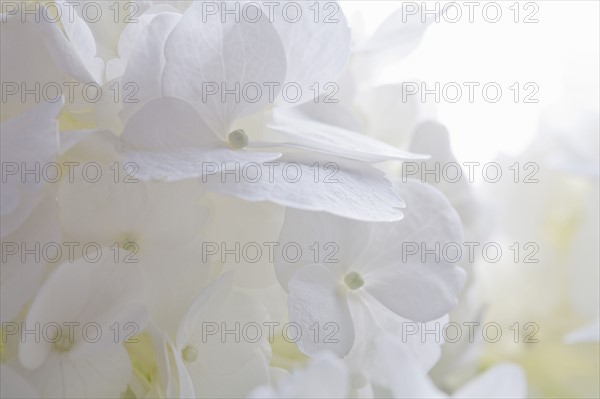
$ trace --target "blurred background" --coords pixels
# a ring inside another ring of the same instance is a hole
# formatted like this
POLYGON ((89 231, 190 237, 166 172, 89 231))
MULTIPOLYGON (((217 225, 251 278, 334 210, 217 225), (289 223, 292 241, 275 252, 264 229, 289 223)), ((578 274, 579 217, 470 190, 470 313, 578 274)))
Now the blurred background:
MULTIPOLYGON (((478 2, 470 22, 465 1, 456 3, 463 13, 459 19, 455 9, 448 8, 446 17, 431 23, 417 48, 400 61, 382 66, 364 86, 376 87, 421 81, 431 88, 436 84, 477 82, 474 100, 469 102, 465 85, 460 101, 448 101, 449 94, 436 101, 433 94, 420 101, 417 121, 399 121, 397 143, 407 143, 406 132, 413 134, 419 121, 433 119, 447 127, 452 152, 464 171, 466 162, 498 163, 509 177, 493 184, 475 173, 471 186, 480 211, 465 222, 467 237, 478 242, 496 242, 504 249, 504 256, 497 262, 479 258, 470 265, 471 284, 451 318, 458 322, 473 321, 494 322, 500 325, 506 338, 493 343, 481 339, 461 347, 447 348, 432 374, 438 385, 451 391, 482 370, 497 362, 510 361, 522 365, 527 376, 530 397, 600 397, 599 296, 599 199, 598 195, 599 149, 600 1, 499 1, 502 17, 493 24, 494 6, 485 19, 481 11, 488 2, 478 2), (491 82, 503 89, 498 102, 485 101, 480 87, 491 82)), ((341 5, 353 29, 356 44, 372 35, 385 19, 407 7, 396 1, 342 1, 341 5)), ((448 2, 426 2, 427 9, 443 8, 448 2)), ((387 109, 400 115, 407 104, 398 104, 387 109)), ((385 108, 379 117, 386 119, 385 108)), ((390 101, 401 102, 392 96, 390 101)))

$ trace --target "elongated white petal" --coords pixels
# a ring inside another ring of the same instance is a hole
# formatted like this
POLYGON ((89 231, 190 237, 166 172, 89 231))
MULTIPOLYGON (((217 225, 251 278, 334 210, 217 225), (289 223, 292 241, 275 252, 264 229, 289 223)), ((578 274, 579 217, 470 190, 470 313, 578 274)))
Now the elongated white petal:
MULTIPOLYGON (((193 105, 210 127, 222 137, 229 133, 231 125, 236 118, 258 110, 272 103, 275 98, 270 98, 268 84, 281 84, 284 80, 287 66, 285 52, 277 32, 264 13, 258 21, 250 22, 243 18, 236 22, 234 16, 229 16, 223 24, 221 15, 205 16, 202 2, 194 2, 186 11, 180 21, 170 35, 165 45, 165 54, 166 62, 163 75, 163 95, 185 99, 193 105), (236 91, 240 96, 236 99, 232 94, 223 99, 224 89, 236 91), (254 101, 257 86, 261 91, 261 95, 254 101), (252 94, 242 95, 248 87, 252 94), (207 95, 216 88, 217 94, 207 95)), ((276 95, 282 87, 278 87, 272 94, 276 95)))
POLYGON ((370 378, 372 384, 380 389, 384 387, 384 391, 389 391, 392 397, 399 398, 443 398, 447 395, 437 389, 427 374, 427 370, 423 369, 413 358, 408 348, 397 336, 390 334, 383 334, 369 342, 369 349, 364 361, 363 368, 370 378))
MULTIPOLYGON (((206 149, 190 148, 162 153, 158 152, 129 152, 124 154, 126 160, 136 165, 139 169, 136 174, 139 179, 146 180, 174 181, 200 177, 204 175, 210 175, 206 181, 214 179, 221 182, 221 174, 217 175, 212 174, 215 170, 219 171, 228 168, 234 172, 229 179, 235 174, 235 170, 241 170, 237 165, 262 164, 271 162, 278 158, 281 154, 273 153, 235 151, 225 148, 212 148, 206 149)), ((220 192, 218 183, 206 186, 208 189, 220 192)), ((222 178, 226 181, 229 178, 222 178)))
POLYGON ((218 170, 235 170, 239 171, 238 176, 218 174, 203 177, 208 190, 230 195, 252 201, 269 201, 282 205, 304 210, 323 211, 347 218, 369 221, 392 221, 401 219, 403 203, 381 171, 370 166, 340 159, 329 159, 296 155, 288 155, 276 161, 250 164, 228 162, 218 170))
POLYGON ((161 13, 153 18, 142 33, 132 49, 121 80, 121 95, 124 100, 121 117, 125 122, 141 106, 152 99, 160 97, 162 93, 162 75, 165 63, 164 46, 169 35, 181 18, 181 14, 171 13, 161 13))
POLYGON ((62 100, 55 103, 44 102, 28 110, 22 114, 1 124, 1 157, 6 175, 3 177, 0 213, 2 214, 2 237, 11 233, 22 224, 43 196, 42 190, 44 182, 39 176, 43 167, 55 160, 59 152, 59 144, 56 117, 62 106, 62 100), (25 169, 29 171, 37 171, 25 179, 23 174, 25 169), (14 173, 8 173, 11 169, 14 173))
POLYGON ((273 115, 273 122, 269 125, 270 129, 284 136, 286 143, 292 144, 299 147, 334 155, 340 157, 368 162, 379 162, 387 160, 398 160, 425 159, 425 156, 404 151, 362 134, 339 127, 309 120, 298 116, 291 110, 274 110, 273 115))
POLYGON ((200 316, 203 310, 211 306, 216 306, 225 300, 232 290, 233 277, 233 273, 225 273, 204 289, 192 305, 190 306, 180 324, 175 342, 177 346, 181 347, 190 339, 196 322, 201 321, 200 316))
MULTIPOLYGON (((145 59, 153 61, 145 65, 147 70, 158 71, 162 74, 162 68, 164 65, 164 57, 162 54, 165 40, 174 24, 167 30, 167 34, 155 36, 157 32, 163 32, 162 28, 167 20, 172 20, 177 21, 181 15, 176 8, 166 4, 159 4, 149 8, 139 15, 132 17, 123 17, 124 20, 131 19, 125 26, 119 37, 117 47, 118 57, 113 58, 106 64, 106 77, 108 81, 122 77, 126 69, 128 69, 130 64, 131 57, 135 52, 137 55, 137 61, 139 64, 140 58, 145 56, 141 54, 146 52, 145 59), (162 20, 161 22, 153 23, 156 18, 162 20), (150 40, 153 41, 152 46, 148 46, 150 40), (152 25, 156 28, 147 28, 152 25)), ((141 70, 136 70, 139 74, 134 81, 123 80, 122 83, 139 83, 139 77, 142 75, 148 76, 147 71, 141 70)), ((131 11, 137 8, 130 3, 123 6, 131 11)), ((160 75, 155 83, 160 85, 160 75)), ((135 98, 140 100, 140 97, 136 95, 135 98)))
POLYGON ((288 303, 290 322, 294 322, 301 327, 301 332, 294 328, 289 328, 287 340, 298 340, 297 345, 304 353, 311 355, 321 350, 331 350, 339 356, 345 356, 350 350, 355 340, 354 329, 349 307, 339 281, 325 267, 317 265, 310 265, 301 268, 293 275, 288 285, 289 292, 288 303), (299 340, 296 334, 301 334, 299 340))
POLYGON ((406 198, 405 218, 399 223, 374 225, 369 248, 357 262, 364 277, 366 290, 385 306, 400 316, 417 321, 428 321, 444 315, 457 304, 457 296, 465 283, 466 273, 441 252, 447 243, 456 246, 462 245, 463 239, 461 223, 458 215, 442 194, 430 186, 410 179, 407 183, 398 183, 398 187, 406 198), (425 250, 436 251, 437 256, 424 256, 425 250))
POLYGON ((422 6, 413 2, 416 13, 411 15, 403 8, 393 13, 383 22, 372 36, 355 50, 358 54, 368 56, 372 58, 374 64, 378 64, 394 62, 400 60, 414 50, 419 43, 427 27, 435 20, 432 14, 428 15, 426 21, 422 23, 420 10, 422 6))
MULTIPOLYGON (((301 86, 301 95, 297 103, 305 102, 314 98, 315 92, 320 93, 326 91, 325 84, 333 84, 337 81, 346 65, 350 56, 350 39, 351 33, 344 15, 336 1, 326 3, 290 2, 284 4, 286 16, 276 13, 273 19, 273 23, 281 38, 286 52, 288 66, 285 83, 292 82, 301 86), (298 16, 293 16, 296 11, 298 16)), ((280 104, 287 104, 283 100, 280 104)))
POLYGON ((75 12, 73 6, 67 1, 58 1, 57 5, 60 11, 60 20, 64 33, 60 28, 59 23, 49 22, 44 18, 40 16, 40 32, 47 47, 56 64, 69 76, 81 82, 102 84, 104 80, 104 61, 96 56, 97 49, 94 37, 86 22, 75 12))
POLYGON ((282 249, 275 251, 275 268, 280 284, 287 289, 288 283, 294 273, 302 267, 313 264, 318 263, 330 269, 330 272, 342 279, 344 272, 348 272, 352 264, 365 249, 365 244, 369 242, 372 224, 344 218, 321 212, 317 213, 287 208, 285 219, 278 242, 282 248, 293 248, 286 251, 282 249), (301 249, 297 257, 293 249, 298 247, 301 249))
POLYGON ((269 121, 276 125, 280 122, 285 126, 287 125, 284 116, 310 120, 321 123, 338 127, 355 132, 364 132, 364 126, 363 122, 351 107, 341 102, 327 102, 327 95, 322 95, 317 102, 313 101, 309 101, 287 109, 275 108, 273 117, 269 121))
POLYGON ((182 320, 177 334, 176 347, 188 370, 197 395, 201 397, 222 396, 218 391, 220 381, 228 379, 234 383, 232 389, 250 389, 265 382, 268 375, 265 362, 260 351, 261 342, 266 342, 267 337, 262 332, 263 324, 266 320, 266 313, 260 304, 249 297, 232 291, 232 273, 226 273, 206 288, 188 311, 182 320), (247 329, 249 325, 253 326, 251 330, 247 329), (239 387, 234 386, 239 383, 239 387))
POLYGON ((121 139, 122 148, 128 150, 164 152, 175 149, 195 147, 216 147, 222 142, 208 126, 196 111, 185 101, 173 98, 159 98, 149 102, 130 118, 124 129, 121 139))

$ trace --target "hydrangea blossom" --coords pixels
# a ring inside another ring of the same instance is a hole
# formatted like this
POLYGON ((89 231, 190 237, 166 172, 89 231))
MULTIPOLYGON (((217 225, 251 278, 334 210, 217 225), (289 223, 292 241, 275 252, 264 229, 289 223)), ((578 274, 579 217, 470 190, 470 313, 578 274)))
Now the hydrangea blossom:
POLYGON ((282 2, 284 7, 296 7, 301 18, 293 23, 282 17, 267 18, 268 2, 144 1, 113 3, 52 1, 33 4, 35 19, 23 21, 18 14, 2 15, 1 82, 91 84, 103 91, 103 99, 90 103, 82 95, 37 103, 10 97, 1 106, 3 180, 1 201, 3 253, 1 274, 2 304, 1 388, 3 397, 186 397, 518 397, 526 394, 522 370, 510 364, 498 364, 457 390, 443 391, 429 375, 442 354, 441 343, 402 338, 399 333, 406 324, 433 327, 450 319, 449 312, 458 305, 467 275, 462 265, 406 254, 407 245, 431 248, 459 241, 480 217, 470 186, 448 187, 398 179, 402 162, 452 158, 448 141, 437 124, 420 125, 410 141, 407 136, 421 121, 416 104, 396 107, 397 87, 373 88, 371 79, 381 64, 402 59, 416 47, 430 21, 398 24, 400 13, 393 13, 370 38, 356 42, 338 3, 282 2), (91 165, 101 172, 98 179, 64 173, 55 181, 4 180, 4 165, 51 165, 65 172, 68 165, 91 165), (31 260, 21 251, 38 245, 94 247, 94 252, 64 252, 55 259, 31 260), (261 16, 255 20, 222 18, 210 7, 227 5, 251 8, 261 16), (228 179, 231 171, 251 164, 264 178, 256 181, 228 179), (327 103, 321 90, 329 85, 340 88, 340 102, 327 103), (233 88, 251 88, 238 98, 213 93, 233 88), (91 23, 85 11, 96 4, 104 18, 91 23), (136 12, 135 23, 112 19, 127 10, 136 12), (281 87, 291 82, 300 94, 293 102, 281 87), (302 178, 292 181, 283 177, 290 164, 302 178), (301 249, 300 257, 290 260, 285 243, 301 249), (314 12, 335 11, 335 19, 314 12), (31 340, 30 327, 42 332, 31 340))

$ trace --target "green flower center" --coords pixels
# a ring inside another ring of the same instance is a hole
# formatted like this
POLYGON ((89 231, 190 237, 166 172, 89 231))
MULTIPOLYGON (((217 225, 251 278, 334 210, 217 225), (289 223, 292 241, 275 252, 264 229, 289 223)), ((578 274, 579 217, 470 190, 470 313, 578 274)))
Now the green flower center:
POLYGON ((183 360, 189 363, 196 361, 198 357, 198 349, 191 345, 187 345, 182 351, 182 356, 183 360))
POLYGON ((355 290, 362 287, 364 285, 364 281, 362 277, 359 273, 355 272, 350 272, 344 277, 344 281, 347 286, 352 290, 355 290))
POLYGON ((53 341, 53 345, 56 350, 60 352, 65 352, 70 350, 73 346, 75 342, 74 341, 73 337, 69 337, 71 336, 67 333, 66 335, 65 332, 61 330, 59 331, 58 331, 57 335, 53 341))
POLYGON ((241 149, 245 148, 248 144, 249 140, 247 134, 241 129, 237 129, 230 133, 229 132, 228 138, 230 146, 234 149, 241 149))

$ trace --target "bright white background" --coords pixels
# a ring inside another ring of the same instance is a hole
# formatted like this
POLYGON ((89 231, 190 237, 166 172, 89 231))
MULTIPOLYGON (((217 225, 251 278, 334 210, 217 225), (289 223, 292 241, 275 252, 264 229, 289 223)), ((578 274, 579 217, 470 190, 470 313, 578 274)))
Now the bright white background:
MULTIPOLYGON (((598 108, 598 83, 600 36, 598 22, 600 11, 598 1, 559 1, 548 0, 535 2, 540 8, 535 16, 540 22, 530 24, 513 22, 514 14, 508 9, 516 1, 498 1, 505 13, 499 23, 492 24, 483 19, 481 10, 484 2, 473 13, 475 21, 470 24, 464 2, 457 2, 464 12, 458 23, 441 21, 430 26, 418 48, 400 63, 384 70, 378 78, 379 83, 421 80, 428 83, 477 81, 482 83, 497 82, 505 89, 501 102, 491 104, 479 99, 471 104, 464 98, 455 104, 442 101, 438 107, 438 118, 450 129, 455 153, 462 160, 490 160, 500 153, 516 154, 524 148, 536 134, 540 112, 559 101, 566 85, 577 87, 579 106, 598 108), (507 89, 514 82, 535 82, 539 85, 538 104, 513 103, 512 92, 507 89)), ((341 0, 342 6, 352 26, 361 26, 366 34, 372 33, 383 20, 402 5, 400 1, 361 1, 341 0)), ((521 7, 521 20, 532 8, 525 10, 521 7)), ((434 8, 433 2, 428 1, 430 9, 434 8)), ((437 2, 442 5, 449 2, 437 2)))

